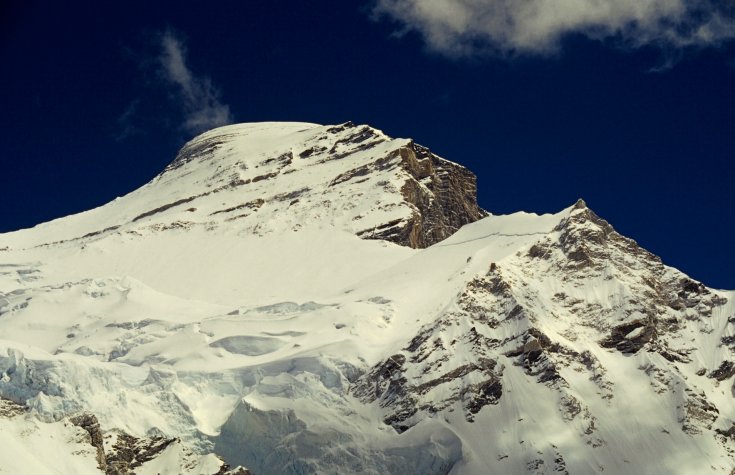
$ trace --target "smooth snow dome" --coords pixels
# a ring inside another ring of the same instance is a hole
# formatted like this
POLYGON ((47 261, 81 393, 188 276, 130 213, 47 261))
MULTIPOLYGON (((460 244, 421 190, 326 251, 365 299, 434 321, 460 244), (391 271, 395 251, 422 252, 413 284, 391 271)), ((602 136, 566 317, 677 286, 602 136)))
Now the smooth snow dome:
MULTIPOLYGON (((258 474, 355 473, 483 474, 488 473, 729 473, 735 467, 729 430, 735 418, 731 368, 735 293, 707 289, 640 248, 579 202, 554 214, 491 215, 465 226, 446 239, 425 249, 413 249, 382 240, 358 238, 362 230, 411 219, 417 211, 402 188, 406 176, 396 152, 411 141, 394 139, 371 127, 350 124, 260 123, 221 127, 193 139, 161 174, 141 188, 102 207, 0 237, 0 396, 27 405, 31 413, 0 424, 0 437, 27 460, 34 449, 62 462, 63 473, 98 473, 92 454, 79 446, 77 429, 64 426, 65 417, 87 411, 96 415, 105 434, 162 435, 181 439, 141 468, 141 473, 215 473, 219 466, 212 453, 258 474)), ((22 470, 7 450, 0 470, 22 470)), ((34 470, 50 472, 45 462, 37 460, 34 470)))
POLYGON ((1 236, 0 247, 12 248, 22 264, 48 252, 61 257, 48 264, 44 274, 59 284, 71 279, 127 275, 168 294, 226 304, 250 303, 255 296, 276 300, 288 298, 313 298, 334 291, 332 280, 347 285, 358 276, 371 274, 394 261, 396 255, 407 255, 412 251, 380 242, 363 241, 354 236, 354 230, 369 229, 385 221, 403 218, 411 214, 397 188, 400 177, 390 177, 376 188, 377 177, 354 186, 330 187, 333 178, 407 143, 404 139, 394 140, 371 128, 361 127, 375 147, 352 155, 349 160, 324 161, 318 151, 300 159, 305 149, 349 153, 351 145, 339 141, 349 133, 329 133, 329 127, 303 123, 260 123, 226 126, 200 135, 183 148, 194 151, 194 159, 175 162, 149 184, 100 208, 1 236), (53 279, 55 265, 61 274, 53 279))

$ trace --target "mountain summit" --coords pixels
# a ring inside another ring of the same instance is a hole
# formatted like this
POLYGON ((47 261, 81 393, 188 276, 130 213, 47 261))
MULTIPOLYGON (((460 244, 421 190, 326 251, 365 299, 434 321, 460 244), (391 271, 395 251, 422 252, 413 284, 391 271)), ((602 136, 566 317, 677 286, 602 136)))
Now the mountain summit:
POLYGON ((44 225, 29 232, 12 233, 9 237, 17 237, 17 247, 71 241, 130 231, 158 231, 170 228, 188 229, 194 227, 219 228, 257 235, 297 231, 304 227, 329 226, 355 234, 365 239, 382 239, 413 248, 423 248, 445 239, 464 225, 488 215, 476 203, 476 177, 463 167, 438 157, 428 149, 406 139, 392 139, 374 128, 347 123, 336 126, 321 126, 305 123, 263 123, 231 125, 209 131, 188 142, 163 172, 143 187, 100 208, 44 225))
POLYGON ((272 123, 236 125, 213 130, 188 142, 156 181, 190 185, 194 178, 206 187, 201 193, 180 199, 144 213, 142 217, 148 217, 178 205, 193 202, 214 193, 231 192, 222 195, 227 207, 194 214, 202 221, 211 221, 216 214, 221 222, 246 221, 238 227, 259 226, 259 232, 297 230, 307 223, 331 224, 367 239, 383 239, 414 248, 424 248, 451 235, 463 225, 481 218, 487 214, 476 205, 476 177, 464 168, 441 158, 410 140, 392 139, 376 129, 347 122, 337 126, 315 126, 310 124, 272 123), (278 225, 269 217, 273 212, 279 215, 278 225), (262 209, 265 219, 257 214, 262 209), (251 197, 249 201, 235 203, 251 197))
POLYGON ((302 123, 239 124, 212 130, 188 142, 170 165, 147 185, 102 207, 0 237, 0 445, 17 455, 0 452, 0 468, 20 473, 247 473, 261 474, 352 473, 488 474, 495 473, 731 474, 735 467, 734 391, 735 292, 711 289, 669 266, 612 227, 582 200, 555 214, 491 215, 477 206, 475 175, 407 139, 392 139, 374 128, 347 123, 331 126, 302 123))

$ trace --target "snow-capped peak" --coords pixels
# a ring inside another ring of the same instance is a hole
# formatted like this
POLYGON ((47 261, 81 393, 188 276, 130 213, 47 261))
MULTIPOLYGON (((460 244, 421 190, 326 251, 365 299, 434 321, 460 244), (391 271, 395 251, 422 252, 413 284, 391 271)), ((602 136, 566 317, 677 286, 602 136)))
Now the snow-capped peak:
POLYGON ((71 241, 96 241, 107 236, 195 228, 261 235, 294 231, 313 226, 330 227, 369 239, 385 239, 412 247, 425 247, 446 238, 463 225, 486 215, 476 204, 475 176, 462 167, 442 159, 407 139, 393 139, 369 126, 357 126, 349 122, 335 126, 320 126, 315 124, 269 122, 226 126, 205 133, 188 142, 165 170, 145 186, 102 207, 1 237, 0 246, 14 248, 65 243, 71 241))

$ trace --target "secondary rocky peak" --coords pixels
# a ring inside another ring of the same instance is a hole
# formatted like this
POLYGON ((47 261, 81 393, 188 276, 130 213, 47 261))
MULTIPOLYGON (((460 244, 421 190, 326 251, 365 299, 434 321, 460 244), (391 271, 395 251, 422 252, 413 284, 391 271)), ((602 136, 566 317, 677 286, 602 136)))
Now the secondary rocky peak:
POLYGON ((619 234, 581 201, 559 214, 560 222, 516 253, 494 262, 467 282, 451 303, 438 313, 435 319, 404 340, 404 344, 363 374, 352 387, 353 394, 365 403, 376 405, 383 415, 383 422, 401 433, 430 417, 448 417, 459 413, 467 422, 474 423, 489 415, 501 419, 504 413, 496 407, 512 407, 517 397, 506 375, 519 370, 528 380, 546 388, 544 397, 560 419, 573 426, 583 443, 596 449, 609 444, 600 428, 602 415, 619 393, 615 385, 626 386, 628 381, 616 378, 607 362, 612 358, 635 358, 658 397, 684 401, 678 408, 680 428, 685 434, 700 434, 712 430, 722 408, 706 398, 699 388, 702 380, 679 378, 680 372, 717 381, 730 380, 735 374, 735 363, 725 354, 701 368, 703 341, 718 341, 731 352, 735 338, 708 336, 725 325, 727 297, 663 265, 659 258, 639 247, 634 241, 619 234), (595 396, 580 397, 580 386, 595 396), (603 405, 589 404, 599 399, 603 405))
POLYGON ((638 246, 632 241, 616 233, 611 225, 586 206, 583 200, 579 200, 571 209, 569 215, 561 221, 555 229, 559 234, 559 242, 564 252, 571 262, 584 266, 592 265, 596 262, 601 263, 607 256, 606 250, 610 239, 621 240, 633 251, 639 251, 638 246))
POLYGON ((587 208, 587 205, 585 201, 581 198, 579 198, 573 206, 572 209, 583 209, 587 208))

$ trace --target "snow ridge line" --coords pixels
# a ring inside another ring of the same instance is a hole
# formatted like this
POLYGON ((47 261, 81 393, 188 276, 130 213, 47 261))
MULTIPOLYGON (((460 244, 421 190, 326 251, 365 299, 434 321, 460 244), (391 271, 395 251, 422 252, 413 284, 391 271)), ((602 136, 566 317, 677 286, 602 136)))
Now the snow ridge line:
POLYGON ((553 227, 551 230, 547 231, 528 233, 520 233, 516 234, 512 233, 492 233, 488 234, 475 238, 459 242, 447 243, 440 243, 435 245, 434 247, 443 247, 454 246, 467 243, 484 239, 492 236, 509 237, 518 237, 538 235, 546 235, 553 231, 553 227))

